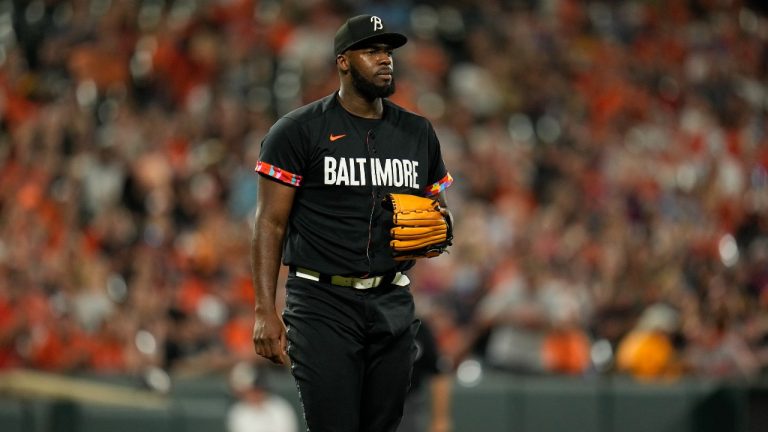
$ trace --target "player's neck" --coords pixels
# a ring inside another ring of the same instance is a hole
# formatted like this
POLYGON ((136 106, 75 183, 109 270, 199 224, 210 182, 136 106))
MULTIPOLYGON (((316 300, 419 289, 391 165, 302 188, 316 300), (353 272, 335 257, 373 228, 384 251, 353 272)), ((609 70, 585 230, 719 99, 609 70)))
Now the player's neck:
POLYGON ((383 103, 381 98, 377 98, 371 101, 365 98, 353 91, 350 91, 342 86, 338 93, 338 99, 343 108, 352 114, 361 117, 366 118, 381 119, 383 115, 383 103))

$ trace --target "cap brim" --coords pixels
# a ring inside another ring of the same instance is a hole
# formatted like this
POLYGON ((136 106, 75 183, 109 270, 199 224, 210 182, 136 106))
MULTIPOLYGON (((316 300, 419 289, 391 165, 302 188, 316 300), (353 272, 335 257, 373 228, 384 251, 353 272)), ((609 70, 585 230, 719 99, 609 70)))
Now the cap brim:
POLYGON ((393 50, 406 44, 408 40, 407 37, 399 33, 383 33, 379 34, 376 34, 358 41, 339 51, 339 55, 345 51, 353 49, 359 49, 371 44, 378 43, 383 43, 389 45, 393 50))

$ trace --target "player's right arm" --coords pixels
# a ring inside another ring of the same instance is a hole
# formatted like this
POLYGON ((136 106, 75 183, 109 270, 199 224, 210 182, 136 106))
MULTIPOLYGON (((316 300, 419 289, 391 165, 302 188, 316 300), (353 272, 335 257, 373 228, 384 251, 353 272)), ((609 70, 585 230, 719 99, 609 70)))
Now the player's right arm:
POLYGON ((288 364, 286 349, 287 342, 285 326, 275 305, 276 286, 281 263, 282 247, 296 189, 290 186, 263 176, 258 176, 258 197, 251 248, 251 257, 253 280, 255 295, 255 320, 253 332, 253 340, 256 353, 278 364, 288 364))

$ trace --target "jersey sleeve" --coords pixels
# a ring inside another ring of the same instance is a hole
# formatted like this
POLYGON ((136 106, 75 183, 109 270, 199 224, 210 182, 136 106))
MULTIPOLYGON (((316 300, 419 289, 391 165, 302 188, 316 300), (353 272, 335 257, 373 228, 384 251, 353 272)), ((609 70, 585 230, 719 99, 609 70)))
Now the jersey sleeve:
POLYGON ((255 169, 259 174, 290 186, 299 187, 302 182, 302 174, 305 163, 303 143, 300 129, 296 121, 289 118, 283 117, 274 124, 261 143, 260 154, 255 169))
POLYGON ((446 167, 443 160, 439 141, 432 125, 428 123, 429 131, 428 137, 429 155, 430 160, 429 169, 429 179, 425 192, 427 196, 435 196, 449 187, 453 183, 453 179, 446 167))

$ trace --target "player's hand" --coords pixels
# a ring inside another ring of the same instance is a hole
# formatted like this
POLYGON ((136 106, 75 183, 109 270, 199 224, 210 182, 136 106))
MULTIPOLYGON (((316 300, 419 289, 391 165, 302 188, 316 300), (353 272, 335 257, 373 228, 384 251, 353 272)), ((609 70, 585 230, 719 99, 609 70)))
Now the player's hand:
POLYGON ((282 365, 289 365, 289 360, 286 351, 287 340, 286 335, 286 330, 284 324, 280 318, 275 312, 263 314, 256 314, 253 332, 253 339, 255 351, 258 355, 266 358, 274 363, 282 365))

